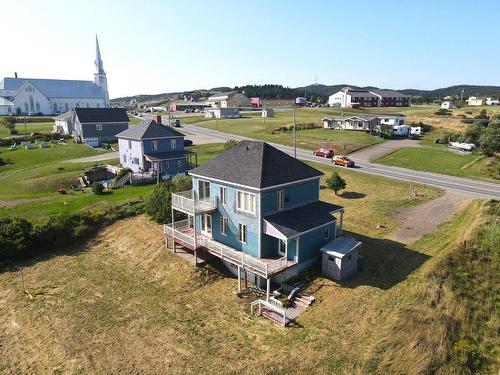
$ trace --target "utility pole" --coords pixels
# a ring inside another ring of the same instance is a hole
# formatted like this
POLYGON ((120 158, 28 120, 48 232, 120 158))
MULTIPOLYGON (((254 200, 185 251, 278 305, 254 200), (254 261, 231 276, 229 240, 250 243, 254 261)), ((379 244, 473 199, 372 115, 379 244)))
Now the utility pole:
POLYGON ((294 146, 294 158, 297 158, 297 152, 296 135, 296 119, 295 110, 296 106, 294 103, 293 108, 293 128, 294 146))

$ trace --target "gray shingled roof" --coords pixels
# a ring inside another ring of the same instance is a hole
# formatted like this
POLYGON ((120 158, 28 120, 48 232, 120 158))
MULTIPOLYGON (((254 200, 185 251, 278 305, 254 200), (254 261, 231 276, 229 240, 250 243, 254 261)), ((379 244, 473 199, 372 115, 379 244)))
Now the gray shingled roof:
POLYGON ((351 90, 350 90, 346 92, 351 96, 358 97, 375 97, 377 96, 367 91, 351 90))
POLYGON ((380 95, 383 97, 409 97, 410 95, 405 94, 392 90, 371 90, 369 91, 375 94, 380 95))
POLYGON ((290 210, 281 212, 264 218, 267 222, 277 229, 281 233, 289 239, 309 230, 336 220, 332 215, 333 212, 339 211, 343 208, 340 206, 320 201, 290 210))
POLYGON ((136 140, 160 138, 183 137, 185 136, 171 127, 160 124, 153 120, 146 120, 137 125, 131 126, 126 130, 116 135, 117 138, 120 138, 136 140))
POLYGON ((296 181, 323 175, 323 173, 262 141, 242 141, 239 145, 226 152, 191 171, 194 174, 209 178, 219 179, 228 182, 255 188, 264 188, 296 181))
POLYGON ((55 119, 62 120, 71 120, 73 115, 73 110, 72 110, 65 112, 55 117, 55 119))
POLYGON ((102 123, 111 122, 130 122, 127 114, 125 108, 75 108, 74 110, 78 119, 82 123, 93 123, 98 122, 102 123))
POLYGON ((235 93, 235 91, 228 91, 230 92, 226 92, 216 93, 210 96, 207 100, 207 101, 211 101, 219 99, 226 99, 231 95, 235 93))

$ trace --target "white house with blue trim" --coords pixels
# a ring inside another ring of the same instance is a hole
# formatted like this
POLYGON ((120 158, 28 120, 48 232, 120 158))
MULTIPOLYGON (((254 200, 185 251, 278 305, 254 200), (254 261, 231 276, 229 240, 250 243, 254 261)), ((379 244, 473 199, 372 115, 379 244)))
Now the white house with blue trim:
POLYGON ((120 163, 121 167, 130 168, 134 173, 145 172, 150 172, 159 179, 169 179, 176 175, 185 175, 187 171, 196 165, 196 154, 184 149, 184 135, 173 128, 173 127, 161 124, 153 120, 145 120, 139 124, 130 127, 126 130, 117 134, 119 150, 120 163))
MULTIPOLYGON (((174 246, 180 245, 194 252, 195 257, 202 251, 220 258, 238 277, 238 289, 241 290, 241 273, 245 273, 250 281, 258 285, 266 285, 266 297, 269 301, 271 281, 283 282, 297 275, 327 254, 328 267, 339 267, 343 264, 340 258, 356 253, 349 261, 357 260, 357 249, 360 243, 349 238, 347 242, 342 234, 343 207, 320 201, 319 197, 321 172, 264 142, 258 141, 241 141, 239 145, 189 172, 193 179, 193 190, 172 194, 172 211, 184 212, 186 219, 165 225, 164 229, 167 240, 173 240, 174 246), (335 250, 340 256, 336 259, 335 250), (343 248, 336 249, 337 244, 343 248)), ((350 264, 351 273, 357 269, 350 264)), ((341 279, 350 275, 342 273, 341 279)))

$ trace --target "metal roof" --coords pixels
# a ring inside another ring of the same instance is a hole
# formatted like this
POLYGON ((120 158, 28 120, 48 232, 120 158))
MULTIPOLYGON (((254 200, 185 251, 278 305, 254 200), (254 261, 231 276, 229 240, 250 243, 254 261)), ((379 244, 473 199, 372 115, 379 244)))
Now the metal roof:
POLYGON ((320 251, 334 256, 338 258, 342 258, 354 250, 362 244, 362 243, 352 238, 347 236, 342 235, 323 246, 320 251))
POLYGON ((101 99, 105 97, 105 93, 103 89, 97 85, 92 81, 70 80, 48 79, 24 78, 19 78, 5 77, 0 83, 0 90, 19 90, 28 80, 46 96, 50 98, 70 98, 93 99, 101 99))
POLYGON ((238 145, 204 164, 191 170, 192 174, 236 184, 259 189, 297 181, 315 177, 321 177, 323 173, 264 142, 260 141, 241 141, 238 145))
POLYGON ((402 97, 407 98, 405 97, 410 97, 410 95, 405 94, 392 90, 370 90, 371 93, 382 96, 383 97, 402 97))

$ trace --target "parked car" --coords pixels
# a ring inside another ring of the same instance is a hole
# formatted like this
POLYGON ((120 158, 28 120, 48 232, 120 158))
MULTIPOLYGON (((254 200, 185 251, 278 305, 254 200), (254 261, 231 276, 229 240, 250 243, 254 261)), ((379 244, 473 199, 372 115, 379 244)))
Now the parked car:
POLYGON ((320 156, 328 158, 332 158, 334 155, 334 151, 331 149, 324 148, 320 148, 313 151, 313 154, 317 156, 320 156))
POLYGON ((184 146, 186 147, 191 146, 193 145, 193 141, 192 140, 184 139, 184 146))
POLYGON ((348 167, 354 167, 355 165, 354 161, 349 158, 345 156, 334 156, 332 159, 332 164, 333 162, 336 166, 337 165, 348 167))
POLYGON ((174 125, 174 127, 181 127, 181 124, 179 119, 176 119, 174 125))

